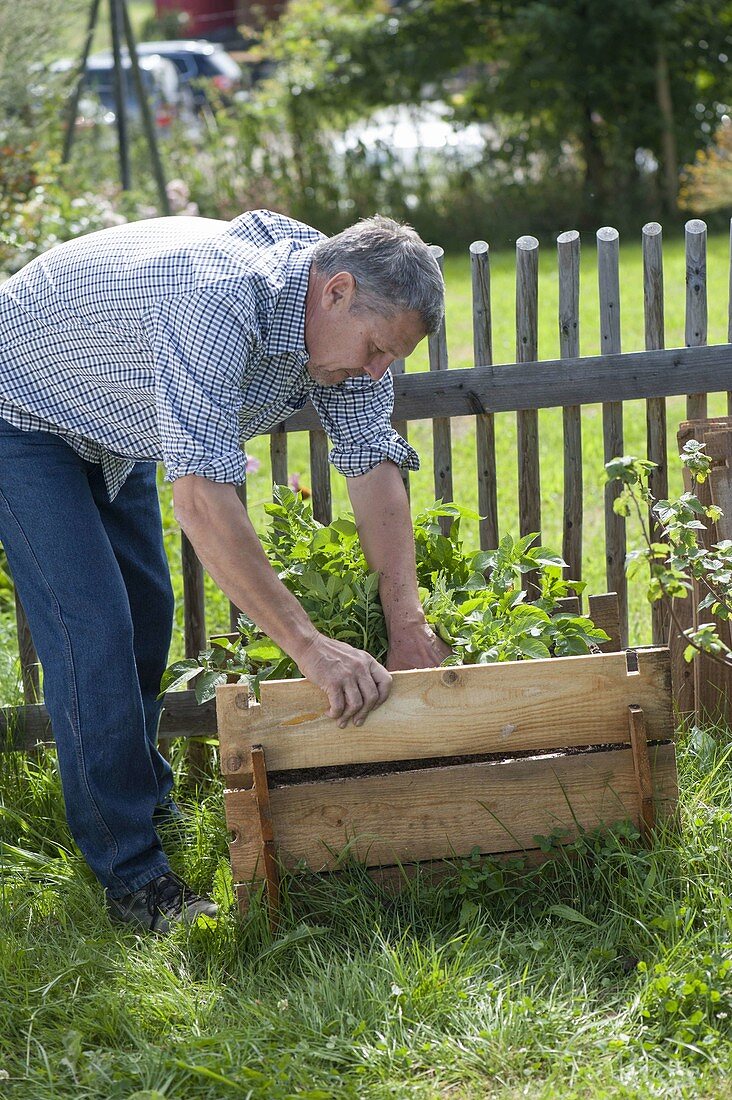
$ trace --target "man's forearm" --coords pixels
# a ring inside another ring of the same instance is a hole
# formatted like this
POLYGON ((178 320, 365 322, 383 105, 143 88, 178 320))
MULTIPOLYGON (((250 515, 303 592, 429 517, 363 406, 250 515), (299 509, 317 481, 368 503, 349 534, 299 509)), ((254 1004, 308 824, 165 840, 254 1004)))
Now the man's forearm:
POLYGON ((190 476, 174 482, 174 507, 176 518, 191 542, 204 568, 231 601, 253 619, 257 625, 297 662, 305 649, 319 636, 300 604, 282 583, 268 561, 258 538, 233 486, 218 484, 190 476))
POLYGON ((401 633, 407 632, 423 624, 425 620, 419 597, 416 574, 413 530, 408 500, 399 469, 393 462, 385 461, 365 475, 347 480, 348 488, 362 547, 370 569, 380 575, 379 591, 391 643, 401 633))

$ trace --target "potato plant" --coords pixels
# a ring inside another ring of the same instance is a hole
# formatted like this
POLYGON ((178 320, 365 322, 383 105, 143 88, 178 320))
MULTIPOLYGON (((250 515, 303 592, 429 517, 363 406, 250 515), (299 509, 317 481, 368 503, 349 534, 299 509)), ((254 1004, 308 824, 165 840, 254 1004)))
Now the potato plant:
MULTIPOLYGON (((537 536, 528 535, 516 540, 507 534, 495 551, 467 551, 460 537, 460 520, 473 515, 457 505, 438 502, 418 515, 414 523, 417 575, 427 620, 453 650, 446 664, 469 664, 588 653, 608 636, 584 616, 565 613, 558 604, 559 599, 582 590, 583 583, 562 578, 565 564, 559 555, 536 544, 537 536), (536 578, 536 587, 529 595, 521 585, 526 572, 536 578), (442 534, 440 517, 450 517, 449 535, 442 534)), ((385 661, 389 643, 378 593, 378 575, 369 571, 352 517, 344 516, 324 527, 313 518, 311 506, 289 487, 276 486, 273 503, 265 506, 270 521, 262 543, 282 582, 298 599, 320 633, 366 650, 378 660, 385 661)), ((294 678, 301 675, 294 662, 243 613, 239 619, 237 636, 218 636, 198 658, 174 662, 165 673, 160 690, 174 690, 194 679, 199 703, 212 697, 219 683, 249 681, 256 692, 262 679, 294 678)))

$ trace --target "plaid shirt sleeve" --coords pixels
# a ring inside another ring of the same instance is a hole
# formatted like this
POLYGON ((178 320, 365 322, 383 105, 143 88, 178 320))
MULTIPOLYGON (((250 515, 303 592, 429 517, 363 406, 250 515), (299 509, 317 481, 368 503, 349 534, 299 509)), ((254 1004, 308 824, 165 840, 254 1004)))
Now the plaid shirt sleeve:
POLYGON ((241 298, 218 291, 204 290, 172 297, 153 307, 148 316, 148 325, 155 362, 155 402, 167 480, 172 481, 185 475, 194 474, 219 482, 239 484, 245 480, 246 458, 240 446, 239 417, 242 401, 242 381, 245 368, 257 340, 253 309, 241 298))
POLYGON ((419 470, 419 455, 392 427, 390 419, 395 400, 392 375, 387 372, 378 383, 368 378, 351 379, 333 386, 315 386, 309 395, 327 433, 335 444, 330 454, 330 462, 346 477, 361 476, 387 459, 411 470, 419 470))

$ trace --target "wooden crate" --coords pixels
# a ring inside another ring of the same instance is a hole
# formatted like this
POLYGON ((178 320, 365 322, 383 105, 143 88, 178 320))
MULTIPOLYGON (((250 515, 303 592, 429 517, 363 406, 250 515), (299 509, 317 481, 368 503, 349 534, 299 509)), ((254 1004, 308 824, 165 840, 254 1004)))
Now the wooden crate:
POLYGON ((254 702, 243 685, 224 685, 217 690, 217 714, 233 874, 241 909, 246 909, 250 887, 265 878, 271 902, 277 903, 277 865, 290 868, 302 863, 317 872, 337 869, 345 850, 372 869, 438 861, 479 851, 487 855, 538 850, 536 838, 563 826, 569 841, 579 831, 630 819, 647 834, 657 819, 672 815, 678 798, 675 759, 669 650, 656 648, 636 651, 395 673, 391 697, 358 728, 339 729, 325 714, 328 708, 324 694, 305 680, 262 682, 260 703, 254 702))

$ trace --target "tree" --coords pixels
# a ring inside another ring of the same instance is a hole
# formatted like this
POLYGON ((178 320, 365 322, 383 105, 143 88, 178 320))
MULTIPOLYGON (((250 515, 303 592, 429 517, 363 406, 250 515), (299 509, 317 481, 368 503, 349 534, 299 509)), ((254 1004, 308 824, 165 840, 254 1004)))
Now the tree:
POLYGON ((461 119, 500 120, 512 133, 499 152, 517 167, 542 153, 547 168, 578 155, 584 180, 585 214, 592 220, 611 196, 625 201, 634 195, 643 172, 662 180, 666 208, 675 207, 679 159, 691 160, 697 148, 708 143, 732 96, 728 57, 732 50, 732 3, 728 0, 554 0, 410 0, 394 9, 376 0, 347 0, 342 4, 294 0, 279 32, 292 41, 317 18, 328 27, 328 36, 318 35, 320 75, 309 76, 306 93, 317 113, 348 106, 351 110, 451 94, 456 114, 461 119), (460 74, 460 91, 455 95, 449 80, 460 74))

